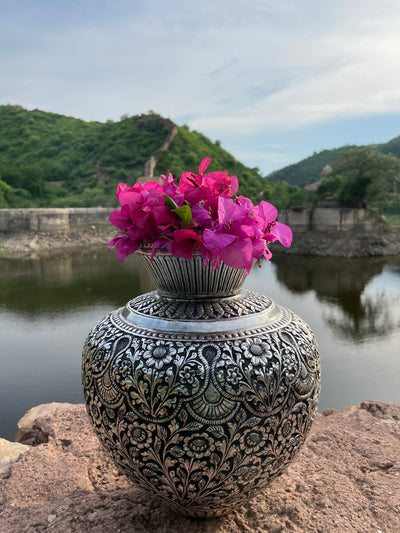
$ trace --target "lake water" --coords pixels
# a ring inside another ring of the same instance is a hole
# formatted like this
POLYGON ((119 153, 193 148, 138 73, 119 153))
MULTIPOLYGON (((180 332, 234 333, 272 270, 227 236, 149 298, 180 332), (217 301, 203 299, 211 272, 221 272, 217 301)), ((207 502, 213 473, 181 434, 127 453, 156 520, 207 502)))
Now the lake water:
MULTIPOLYGON (((123 266, 118 262, 112 249, 77 256, 43 260, 0 260, 0 437, 13 440, 17 420, 32 406, 53 401, 82 403, 80 375, 81 349, 88 332, 103 316, 139 294, 153 289, 150 281, 132 256, 123 266)), ((273 264, 264 264, 262 269, 255 267, 245 283, 245 288, 266 294, 279 303, 292 309, 310 324, 318 340, 322 363, 322 385, 320 410, 330 407, 338 409, 367 399, 394 402, 400 402, 400 258, 350 260, 292 257, 274 254, 273 264)))

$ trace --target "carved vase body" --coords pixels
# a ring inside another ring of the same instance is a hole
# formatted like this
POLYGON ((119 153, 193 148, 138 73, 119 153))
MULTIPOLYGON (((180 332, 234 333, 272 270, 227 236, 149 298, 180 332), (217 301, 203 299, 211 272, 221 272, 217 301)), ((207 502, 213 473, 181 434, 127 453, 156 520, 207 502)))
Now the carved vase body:
POLYGON ((310 428, 318 402, 320 383, 320 367, 317 345, 309 326, 290 311, 275 304, 267 297, 240 289, 245 277, 243 272, 223 265, 215 272, 202 265, 202 256, 194 256, 191 261, 159 253, 152 262, 148 253, 142 252, 140 256, 149 269, 158 290, 138 297, 100 322, 90 333, 83 350, 83 384, 88 413, 97 434, 118 465, 135 483, 187 516, 209 517, 221 514, 252 497, 283 471, 299 450, 310 428))

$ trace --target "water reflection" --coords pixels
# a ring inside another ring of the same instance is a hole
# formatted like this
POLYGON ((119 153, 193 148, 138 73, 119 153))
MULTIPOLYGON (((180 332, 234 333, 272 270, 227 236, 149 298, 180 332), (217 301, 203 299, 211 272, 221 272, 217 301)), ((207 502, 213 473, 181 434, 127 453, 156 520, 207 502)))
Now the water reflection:
POLYGON ((369 295, 366 289, 372 280, 383 273, 384 268, 400 275, 400 267, 398 263, 398 258, 390 259, 381 258, 371 259, 355 259, 349 260, 338 258, 333 259, 298 257, 274 256, 274 261, 277 267, 277 279, 287 287, 293 293, 304 293, 311 290, 315 292, 319 300, 329 304, 328 309, 324 311, 324 318, 328 326, 339 336, 349 340, 360 342, 365 341, 372 337, 384 336, 389 334, 400 327, 400 323, 392 310, 393 294, 387 289, 369 295))
MULTIPOLYGON (((82 254, 41 260, 0 260, 0 308, 28 317, 76 312, 80 309, 102 304, 115 308, 120 306, 133 297, 153 289, 151 281, 134 256, 129 257, 122 266, 116 259, 114 251, 107 248, 82 254)), ((295 295, 313 291, 320 302, 325 302, 323 317, 326 324, 340 337, 353 341, 362 342, 372 337, 388 335, 399 327, 400 323, 393 310, 393 294, 387 286, 370 294, 366 289, 373 279, 381 275, 385 268, 400 280, 400 258, 355 259, 351 260, 298 257, 275 254, 276 279, 295 295)))
MULTIPOLYGON (((116 259, 114 251, 106 248, 100 251, 54 259, 8 261, 0 258, 0 437, 12 439, 18 419, 33 405, 55 401, 78 403, 82 401, 80 377, 81 351, 85 337, 98 320, 130 299, 153 288, 146 274, 132 256, 122 266, 116 259)), ((330 407, 339 408, 369 399, 385 401, 398 401, 400 366, 398 351, 400 340, 400 259, 337 260, 281 256, 274 254, 274 264, 253 271, 244 285, 249 289, 262 292, 301 315, 312 327, 319 343, 323 370, 320 409, 330 407)))
POLYGON ((139 266, 135 257, 128 258, 123 265, 116 261, 114 250, 105 250, 93 251, 82 254, 41 260, 0 260, 0 307, 16 313, 34 317, 40 314, 75 312, 81 308, 98 304, 108 304, 112 307, 119 307, 131 298, 153 289, 148 277, 139 266))

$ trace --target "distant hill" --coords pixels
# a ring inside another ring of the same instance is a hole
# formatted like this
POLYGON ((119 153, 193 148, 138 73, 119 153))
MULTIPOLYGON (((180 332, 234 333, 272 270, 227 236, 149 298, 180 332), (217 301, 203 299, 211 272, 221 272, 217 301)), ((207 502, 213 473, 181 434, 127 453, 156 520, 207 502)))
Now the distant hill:
MULTIPOLYGON (((325 165, 332 164, 340 154, 349 150, 356 148, 360 148, 362 146, 351 145, 347 145, 336 149, 324 150, 320 152, 316 152, 311 156, 294 164, 287 166, 268 175, 268 179, 274 182, 284 181, 290 184, 301 187, 314 182, 320 178, 320 173, 325 165)), ((390 154, 400 159, 400 135, 386 143, 369 145, 373 149, 386 155, 390 154)))
POLYGON ((372 147, 377 149, 380 152, 386 154, 390 154, 396 157, 400 158, 400 136, 397 137, 385 143, 372 146, 372 147))
POLYGON ((354 145, 350 145, 339 148, 328 150, 324 150, 320 152, 316 152, 311 156, 297 163, 287 166, 268 175, 268 178, 273 182, 286 181, 287 183, 301 187, 314 182, 320 179, 320 173, 325 166, 332 163, 337 158, 339 154, 357 147, 354 145))
POLYGON ((263 195, 265 199, 275 200, 278 204, 289 203, 291 195, 297 194, 297 189, 284 184, 272 185, 254 169, 246 167, 220 146, 219 141, 213 142, 205 136, 186 127, 178 127, 171 121, 151 112, 145 115, 121 117, 121 121, 91 122, 39 110, 29 111, 17 105, 1 105, 0 110, 0 207, 51 206, 59 207, 78 206, 113 205, 115 201, 116 186, 120 182, 132 184, 145 175, 145 165, 149 176, 154 169, 154 176, 171 171, 178 179, 183 170, 197 171, 198 165, 204 157, 212 157, 212 162, 208 170, 226 170, 239 178, 240 188, 239 192, 255 200, 263 195))

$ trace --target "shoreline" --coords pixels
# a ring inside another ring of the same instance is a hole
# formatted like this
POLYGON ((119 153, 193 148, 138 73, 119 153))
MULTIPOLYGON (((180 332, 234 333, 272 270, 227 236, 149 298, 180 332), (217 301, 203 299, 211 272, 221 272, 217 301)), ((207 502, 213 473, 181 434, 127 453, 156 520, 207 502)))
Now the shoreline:
MULTIPOLYGON (((278 244, 271 244, 271 250, 273 254, 295 255, 313 257, 325 257, 358 258, 394 256, 400 254, 400 233, 397 229, 387 230, 380 230, 370 233, 355 230, 339 231, 293 231, 293 242, 291 248, 285 248, 278 244)), ((93 225, 89 227, 83 227, 66 230, 38 232, 34 231, 27 231, 11 233, 0 233, 0 259, 35 259, 53 257, 76 253, 87 250, 105 247, 116 233, 115 228, 93 225)))
MULTIPOLYGON (((397 229, 388 229, 376 228, 376 230, 370 233, 363 230, 329 231, 294 231, 292 246, 288 248, 279 247, 279 253, 290 255, 299 255, 313 257, 360 258, 378 257, 395 256, 400 254, 400 231, 397 229)), ((278 246, 272 252, 278 253, 278 246)))
POLYGON ((91 249, 102 248, 106 249, 106 243, 110 241, 115 235, 115 229, 94 226, 51 232, 43 232, 27 231, 15 233, 0 233, 0 259, 33 259, 57 257, 67 254, 77 253, 91 249))

